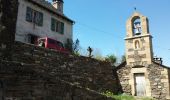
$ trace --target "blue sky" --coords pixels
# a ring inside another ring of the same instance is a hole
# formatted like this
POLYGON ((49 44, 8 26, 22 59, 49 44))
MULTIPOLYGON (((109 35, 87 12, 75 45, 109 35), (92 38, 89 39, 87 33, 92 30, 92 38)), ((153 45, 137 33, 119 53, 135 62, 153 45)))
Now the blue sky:
POLYGON ((90 46, 104 56, 110 54, 114 54, 119 57, 125 53, 125 44, 124 40, 126 33, 126 20, 132 15, 134 11, 134 7, 136 7, 138 12, 148 17, 149 18, 150 26, 150 32, 153 37, 153 47, 154 55, 163 58, 164 64, 170 66, 170 18, 170 8, 169 3, 170 5, 170 0, 64 0, 64 14, 75 21, 76 22, 73 29, 74 39, 74 40, 78 38, 80 40, 80 44, 83 49, 84 47, 84 51, 86 50, 88 46, 90 46))

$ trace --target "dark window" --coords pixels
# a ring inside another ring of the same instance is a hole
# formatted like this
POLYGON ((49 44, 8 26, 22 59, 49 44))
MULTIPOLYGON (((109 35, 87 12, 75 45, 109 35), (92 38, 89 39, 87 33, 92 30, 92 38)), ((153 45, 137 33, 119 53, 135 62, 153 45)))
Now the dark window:
POLYGON ((26 21, 32 22, 32 21, 33 17, 32 19, 33 14, 33 10, 29 7, 27 7, 26 16, 26 21))
POLYGON ((32 22, 37 25, 39 26, 43 26, 43 13, 36 11, 29 7, 27 7, 26 17, 26 21, 31 22, 32 22))
POLYGON ((32 35, 33 34, 28 34, 28 42, 32 44, 37 44, 37 42, 38 36, 32 35))
POLYGON ((42 26, 43 24, 43 13, 36 11, 34 13, 34 23, 38 25, 38 26, 42 26))
POLYGON ((61 34, 64 34, 64 23, 57 20, 53 18, 51 18, 51 30, 57 32, 61 34))
POLYGON ((55 26, 56 22, 55 24, 55 19, 52 18, 51 21, 51 30, 54 31, 55 31, 56 27, 55 29, 56 24, 55 26))
POLYGON ((64 23, 61 23, 61 34, 64 34, 64 23))

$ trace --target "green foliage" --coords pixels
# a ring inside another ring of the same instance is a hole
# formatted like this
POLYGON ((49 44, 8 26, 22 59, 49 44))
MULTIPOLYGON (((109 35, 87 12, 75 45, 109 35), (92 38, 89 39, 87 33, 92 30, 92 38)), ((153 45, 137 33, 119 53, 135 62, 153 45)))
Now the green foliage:
POLYGON ((67 43, 65 44, 65 48, 74 54, 78 56, 80 56, 79 49, 80 51, 80 43, 79 45, 80 42, 77 38, 75 42, 74 43, 71 39, 67 39, 67 43))
POLYGON ((71 52, 72 52, 72 45, 73 43, 71 39, 67 39, 67 43, 65 44, 65 48, 71 52))
POLYGON ((80 56, 80 53, 78 52, 74 52, 72 53, 76 56, 80 56))
MULTIPOLYGON (((108 97, 110 97, 116 100, 137 100, 139 99, 135 99, 135 97, 134 96, 126 95, 127 94, 114 95, 115 94, 109 91, 105 91, 107 92, 103 92, 102 95, 104 95, 108 97)), ((139 100, 154 100, 154 99, 147 97, 141 97, 139 100)))
POLYGON ((121 63, 125 61, 126 61, 126 59, 125 55, 122 55, 121 59, 121 63))
POLYGON ((102 95, 104 95, 108 97, 113 97, 113 99, 115 95, 111 92, 107 90, 106 92, 102 92, 102 95))
POLYGON ((145 97, 140 100, 155 100, 155 99, 147 97, 145 97))
POLYGON ((115 94, 114 99, 119 100, 134 100, 136 99, 132 96, 126 95, 118 95, 116 96, 115 94))
POLYGON ((119 95, 115 95, 111 92, 109 91, 105 91, 107 92, 103 92, 102 94, 108 97, 110 97, 117 100, 134 100, 136 99, 132 96, 127 95, 123 94, 119 95))
POLYGON ((73 44, 73 51, 74 53, 78 53, 80 49, 80 42, 77 38, 76 40, 73 44))
POLYGON ((105 59, 106 61, 111 63, 112 66, 116 63, 117 59, 117 58, 113 53, 112 55, 108 55, 105 59))
POLYGON ((95 57, 94 58, 101 61, 104 61, 104 57, 100 55, 95 55, 95 57))
POLYGON ((104 61, 104 57, 103 57, 101 52, 100 49, 97 48, 93 49, 93 53, 92 51, 93 55, 93 58, 98 59, 96 60, 104 61))

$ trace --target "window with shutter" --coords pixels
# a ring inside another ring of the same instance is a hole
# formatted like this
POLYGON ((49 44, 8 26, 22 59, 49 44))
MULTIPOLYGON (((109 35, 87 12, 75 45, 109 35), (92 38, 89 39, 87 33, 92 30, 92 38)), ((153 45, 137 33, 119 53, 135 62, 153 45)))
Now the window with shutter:
POLYGON ((27 7, 26 16, 26 21, 31 22, 39 26, 43 26, 43 13, 36 11, 29 7, 27 7))
POLYGON ((57 32, 61 34, 64 34, 64 23, 57 20, 53 18, 51 18, 51 30, 57 32))
POLYGON ((39 12, 39 22, 38 20, 39 23, 38 24, 39 26, 43 26, 43 13, 39 12))
POLYGON ((61 22, 61 34, 64 34, 64 23, 61 22))
POLYGON ((33 16, 33 23, 37 24, 38 22, 38 17, 36 16, 38 16, 37 12, 34 11, 33 16))
POLYGON ((26 16, 26 21, 32 22, 33 10, 29 7, 27 7, 26 16))
POLYGON ((55 25, 56 27, 55 23, 55 19, 51 18, 51 30, 54 31, 55 31, 55 25))
POLYGON ((56 30, 54 31, 59 32, 59 21, 55 20, 56 25, 55 28, 56 26, 56 30))
POLYGON ((61 22, 58 22, 58 31, 57 32, 61 33, 61 22))

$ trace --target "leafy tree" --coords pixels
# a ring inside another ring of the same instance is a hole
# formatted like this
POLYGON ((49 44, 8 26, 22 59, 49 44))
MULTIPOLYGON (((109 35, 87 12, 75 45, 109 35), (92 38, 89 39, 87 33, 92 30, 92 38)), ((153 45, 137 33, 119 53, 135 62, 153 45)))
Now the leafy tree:
POLYGON ((73 44, 73 51, 74 53, 78 53, 80 49, 80 42, 77 38, 76 40, 73 44))
POLYGON ((125 61, 126 61, 126 59, 125 55, 122 55, 121 59, 121 63, 125 61))
POLYGON ((117 60, 117 58, 113 53, 112 55, 108 55, 105 59, 105 61, 110 62, 112 66, 114 66, 117 60))
POLYGON ((81 55, 79 53, 80 47, 79 43, 81 42, 77 39, 76 40, 74 43, 71 39, 67 39, 67 43, 65 44, 65 48, 69 50, 71 52, 72 52, 77 55, 81 55))
POLYGON ((93 50, 93 58, 95 58, 95 59, 103 61, 104 59, 104 57, 103 57, 101 52, 100 49, 96 48, 93 50))
POLYGON ((72 48, 73 41, 71 39, 67 39, 67 41, 65 45, 65 48, 71 52, 73 51, 72 48))

